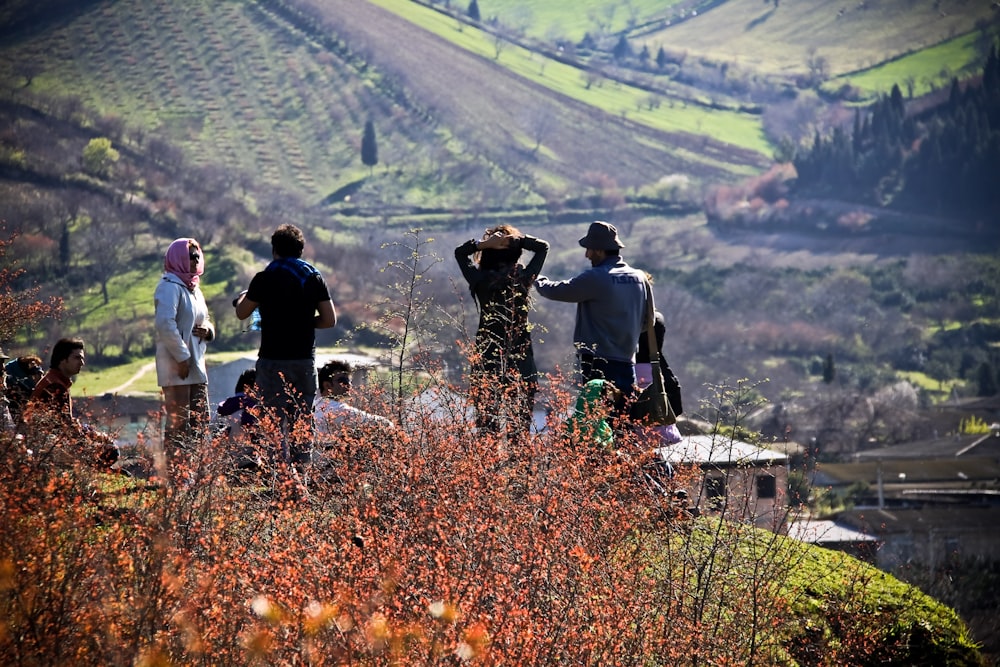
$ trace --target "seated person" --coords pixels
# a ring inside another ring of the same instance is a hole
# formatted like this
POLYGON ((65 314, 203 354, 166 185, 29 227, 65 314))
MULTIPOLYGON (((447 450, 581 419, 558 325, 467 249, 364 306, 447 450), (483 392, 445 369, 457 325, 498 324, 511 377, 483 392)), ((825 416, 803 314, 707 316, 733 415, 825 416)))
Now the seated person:
POLYGON ((56 343, 52 351, 49 370, 44 374, 34 388, 24 413, 25 425, 36 435, 63 435, 55 443, 55 450, 60 445, 74 444, 83 448, 82 454, 93 463, 108 468, 118 460, 119 454, 111 436, 82 423, 74 416, 70 391, 74 377, 79 374, 85 364, 84 341, 77 338, 63 338, 56 343))
POLYGON ((343 400, 351 389, 351 366, 346 361, 332 360, 320 368, 318 375, 320 393, 315 403, 314 413, 316 433, 319 438, 328 440, 346 427, 354 427, 366 425, 379 426, 390 429, 395 428, 394 423, 386 418, 349 405, 343 400))
POLYGON ((7 398, 12 419, 16 425, 20 425, 24 410, 35 386, 43 375, 42 362, 41 358, 36 355, 24 355, 7 361, 5 365, 7 380, 7 398))
POLYGON ((217 405, 216 414, 226 419, 217 428, 217 434, 226 436, 231 443, 239 443, 232 453, 235 459, 236 468, 240 470, 255 470, 263 468, 263 459, 253 444, 260 442, 256 428, 258 421, 257 409, 258 399, 253 395, 256 379, 256 369, 250 368, 241 373, 235 385, 235 393, 217 405))
POLYGON ((226 429, 228 437, 235 439, 250 429, 257 423, 256 411, 251 408, 257 407, 258 401, 250 392, 255 387, 256 371, 253 367, 243 371, 237 380, 234 394, 218 404, 216 411, 218 415, 225 417, 233 417, 226 429), (238 419, 234 416, 239 413, 238 419))

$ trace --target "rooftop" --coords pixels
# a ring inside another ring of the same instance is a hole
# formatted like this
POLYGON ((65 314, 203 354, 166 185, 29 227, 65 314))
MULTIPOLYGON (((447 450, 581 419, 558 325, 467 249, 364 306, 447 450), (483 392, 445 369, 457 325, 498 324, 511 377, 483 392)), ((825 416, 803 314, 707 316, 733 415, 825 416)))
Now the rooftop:
POLYGON ((660 447, 655 450, 663 459, 671 463, 693 463, 719 465, 784 465, 787 461, 787 456, 780 452, 763 448, 741 441, 718 435, 687 435, 678 443, 660 447))

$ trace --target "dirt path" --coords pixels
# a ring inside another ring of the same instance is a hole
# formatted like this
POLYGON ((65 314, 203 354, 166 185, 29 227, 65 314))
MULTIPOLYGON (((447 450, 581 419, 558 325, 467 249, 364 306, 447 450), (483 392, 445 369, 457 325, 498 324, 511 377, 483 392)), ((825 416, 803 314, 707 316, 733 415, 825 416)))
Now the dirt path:
POLYGON ((129 380, 122 384, 109 390, 109 393, 114 394, 120 394, 137 381, 144 375, 154 370, 155 368, 155 361, 144 364, 129 380))

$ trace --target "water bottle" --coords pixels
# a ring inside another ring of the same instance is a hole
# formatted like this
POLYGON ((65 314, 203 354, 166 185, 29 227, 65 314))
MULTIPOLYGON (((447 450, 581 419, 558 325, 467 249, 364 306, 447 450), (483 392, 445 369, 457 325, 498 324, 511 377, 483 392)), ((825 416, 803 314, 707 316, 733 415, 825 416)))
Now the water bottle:
POLYGON ((240 321, 243 325, 242 332, 256 332, 261 330, 261 320, 259 310, 255 308, 247 319, 240 321))

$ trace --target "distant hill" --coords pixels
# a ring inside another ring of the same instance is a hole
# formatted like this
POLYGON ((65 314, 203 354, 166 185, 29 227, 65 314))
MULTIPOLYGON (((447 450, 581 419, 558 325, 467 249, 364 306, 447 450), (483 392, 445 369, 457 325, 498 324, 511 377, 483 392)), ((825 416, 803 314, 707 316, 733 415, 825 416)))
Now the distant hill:
MULTIPOLYGON (((810 72, 810 58, 823 57, 828 74, 833 76, 865 69, 935 45, 957 36, 993 25, 995 35, 998 11, 991 3, 962 0, 845 0, 841 3, 822 0, 728 0, 694 16, 655 31, 633 36, 633 41, 686 53, 690 58, 706 58, 763 74, 793 76, 810 72)), ((954 75, 961 73, 955 63, 941 62, 940 67, 948 67, 954 75)))

